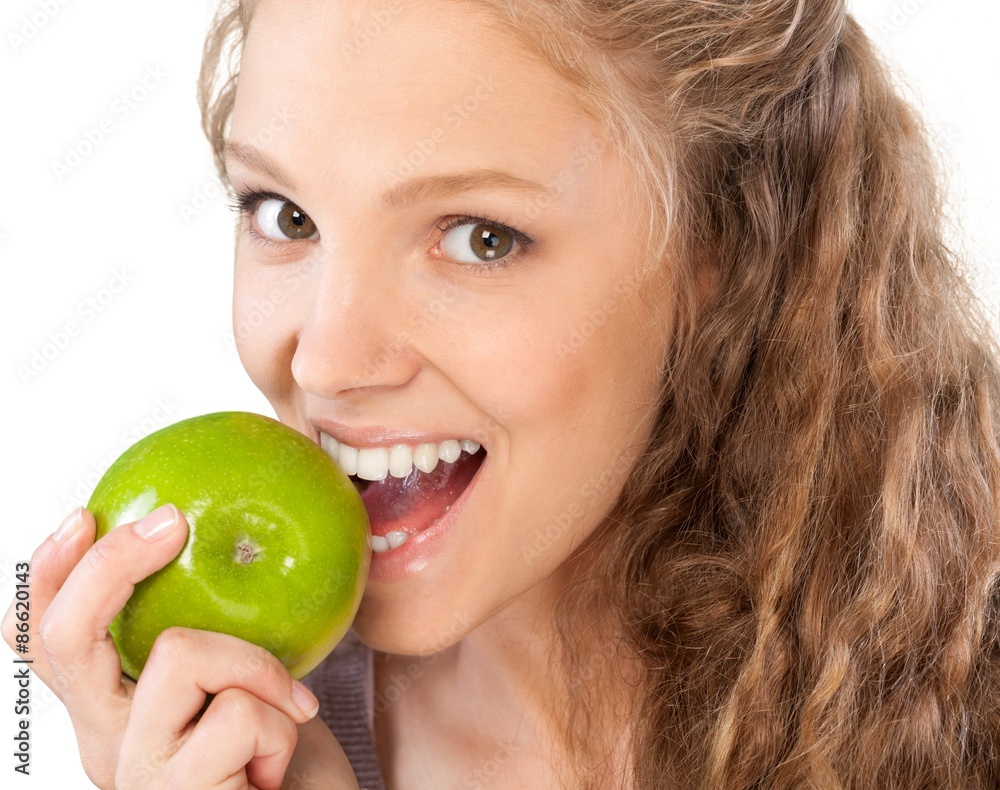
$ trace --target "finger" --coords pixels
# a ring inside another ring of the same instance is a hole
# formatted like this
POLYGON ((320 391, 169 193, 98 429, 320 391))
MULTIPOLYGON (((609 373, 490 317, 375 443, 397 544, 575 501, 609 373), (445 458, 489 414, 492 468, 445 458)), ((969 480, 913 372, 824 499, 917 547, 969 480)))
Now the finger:
POLYGON ((108 630, 111 621, 124 606, 134 589, 135 584, 167 564, 183 546, 187 532, 186 521, 174 505, 164 505, 137 522, 118 526, 92 545, 73 569, 40 622, 40 634, 55 681, 74 720, 90 711, 103 711, 124 694, 119 656, 108 630))
POLYGON ((308 721, 318 710, 318 701, 302 684, 293 680, 285 667, 265 649, 230 635, 185 628, 170 628, 161 633, 155 642, 135 690, 125 746, 142 744, 142 748, 165 749, 182 737, 191 721, 202 708, 208 694, 218 694, 229 688, 243 689, 300 724, 308 721))
POLYGON ((170 786, 239 787, 243 772, 251 786, 265 790, 278 790, 297 743, 297 729, 294 721, 282 712, 242 689, 229 688, 223 690, 215 697, 189 737, 177 752, 169 768, 170 786))
POLYGON ((0 629, 4 639, 12 649, 17 650, 17 635, 24 632, 18 629, 19 622, 28 622, 28 652, 22 656, 32 660, 31 668, 37 676, 58 694, 52 680, 52 673, 39 634, 39 626, 43 616, 75 565, 93 542, 96 529, 93 515, 81 506, 70 513, 57 530, 38 546, 30 558, 28 571, 29 593, 27 608, 23 606, 16 610, 17 600, 13 601, 4 616, 0 629), (27 610, 28 621, 18 620, 17 613, 27 610))

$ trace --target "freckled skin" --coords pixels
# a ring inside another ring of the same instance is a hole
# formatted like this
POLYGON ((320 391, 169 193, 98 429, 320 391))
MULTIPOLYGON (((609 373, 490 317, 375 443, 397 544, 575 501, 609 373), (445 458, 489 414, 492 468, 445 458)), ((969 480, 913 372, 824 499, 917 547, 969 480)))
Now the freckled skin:
POLYGON ((123 453, 102 477, 87 506, 95 515, 98 538, 117 526, 135 521, 164 503, 174 503, 189 523, 189 537, 177 559, 136 586, 135 592, 110 628, 127 676, 137 679, 157 635, 168 626, 181 626, 228 633, 270 649, 297 679, 303 677, 329 653, 349 627, 360 600, 370 561, 367 514, 353 484, 322 450, 299 433, 267 417, 243 412, 222 412, 184 420, 145 437, 123 453))

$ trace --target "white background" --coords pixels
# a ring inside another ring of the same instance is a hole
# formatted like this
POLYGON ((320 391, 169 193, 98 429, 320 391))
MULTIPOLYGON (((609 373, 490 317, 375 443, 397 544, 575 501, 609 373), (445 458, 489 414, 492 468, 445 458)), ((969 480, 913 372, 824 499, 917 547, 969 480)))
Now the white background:
MULTIPOLYGON (((5 295, 0 312, 3 351, 0 378, 7 417, 2 423, 6 516, 0 549, 0 596, 4 609, 13 594, 13 570, 74 506, 85 503, 101 471, 134 440, 156 428, 196 414, 237 409, 273 414, 242 369, 231 343, 232 218, 215 177, 207 144, 200 130, 194 90, 203 38, 214 3, 144 3, 115 0, 5 0, 0 17, 0 225, 0 269, 5 295), (18 370, 73 321, 79 330, 39 373, 26 379, 18 370), (112 128, 77 166, 59 180, 52 168, 104 121, 112 128), (144 99, 129 109, 120 99, 158 71, 144 99), (10 37, 30 33, 30 20, 44 24, 24 43, 10 37), (128 282, 115 295, 106 289, 117 275, 128 282)), ((964 222, 954 241, 967 251, 983 298, 995 322, 1000 311, 1000 221, 997 201, 1000 166, 993 142, 997 139, 1000 57, 995 37, 1000 25, 1000 5, 992 0, 854 0, 854 11, 898 68, 934 128, 943 155, 950 164, 953 213, 964 222)), ((38 680, 34 680, 32 718, 32 777, 11 779, 13 758, 0 757, 0 786, 86 787, 67 713, 38 680)), ((9 755, 17 718, 8 702, 0 706, 0 754, 9 755)), ((13 680, 0 681, 0 699, 13 700, 17 690, 13 680)))

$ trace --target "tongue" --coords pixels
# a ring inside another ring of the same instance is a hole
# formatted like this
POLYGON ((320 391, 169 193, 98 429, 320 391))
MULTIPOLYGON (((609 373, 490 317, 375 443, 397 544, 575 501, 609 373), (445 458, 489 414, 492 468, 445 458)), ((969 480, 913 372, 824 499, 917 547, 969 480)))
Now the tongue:
POLYGON ((372 535, 384 536, 391 531, 401 531, 411 534, 427 529, 456 501, 474 477, 486 453, 481 450, 472 456, 464 451, 454 463, 439 461, 432 473, 423 473, 415 467, 406 478, 398 478, 388 475, 383 481, 374 481, 360 485, 361 495, 369 515, 372 535))

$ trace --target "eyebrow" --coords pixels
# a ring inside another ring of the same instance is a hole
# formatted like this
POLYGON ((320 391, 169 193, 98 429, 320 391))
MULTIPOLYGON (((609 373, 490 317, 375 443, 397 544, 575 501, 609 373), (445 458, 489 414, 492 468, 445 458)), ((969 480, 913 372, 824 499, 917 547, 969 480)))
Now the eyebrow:
MULTIPOLYGON (((438 174, 408 180, 391 188, 382 195, 380 202, 383 209, 390 210, 421 200, 427 200, 446 195, 476 190, 495 189, 514 191, 539 195, 554 196, 553 190, 541 184, 495 168, 478 168, 466 172, 438 174)), ((230 141, 225 145, 225 159, 235 161, 250 169, 267 176, 282 187, 293 190, 292 181, 277 163, 257 148, 242 143, 230 141)))
POLYGON ((287 189, 292 190, 291 179, 287 178, 282 169, 271 158, 255 147, 234 141, 228 141, 224 147, 224 157, 226 162, 235 161, 247 168, 267 176, 272 180, 287 189))

